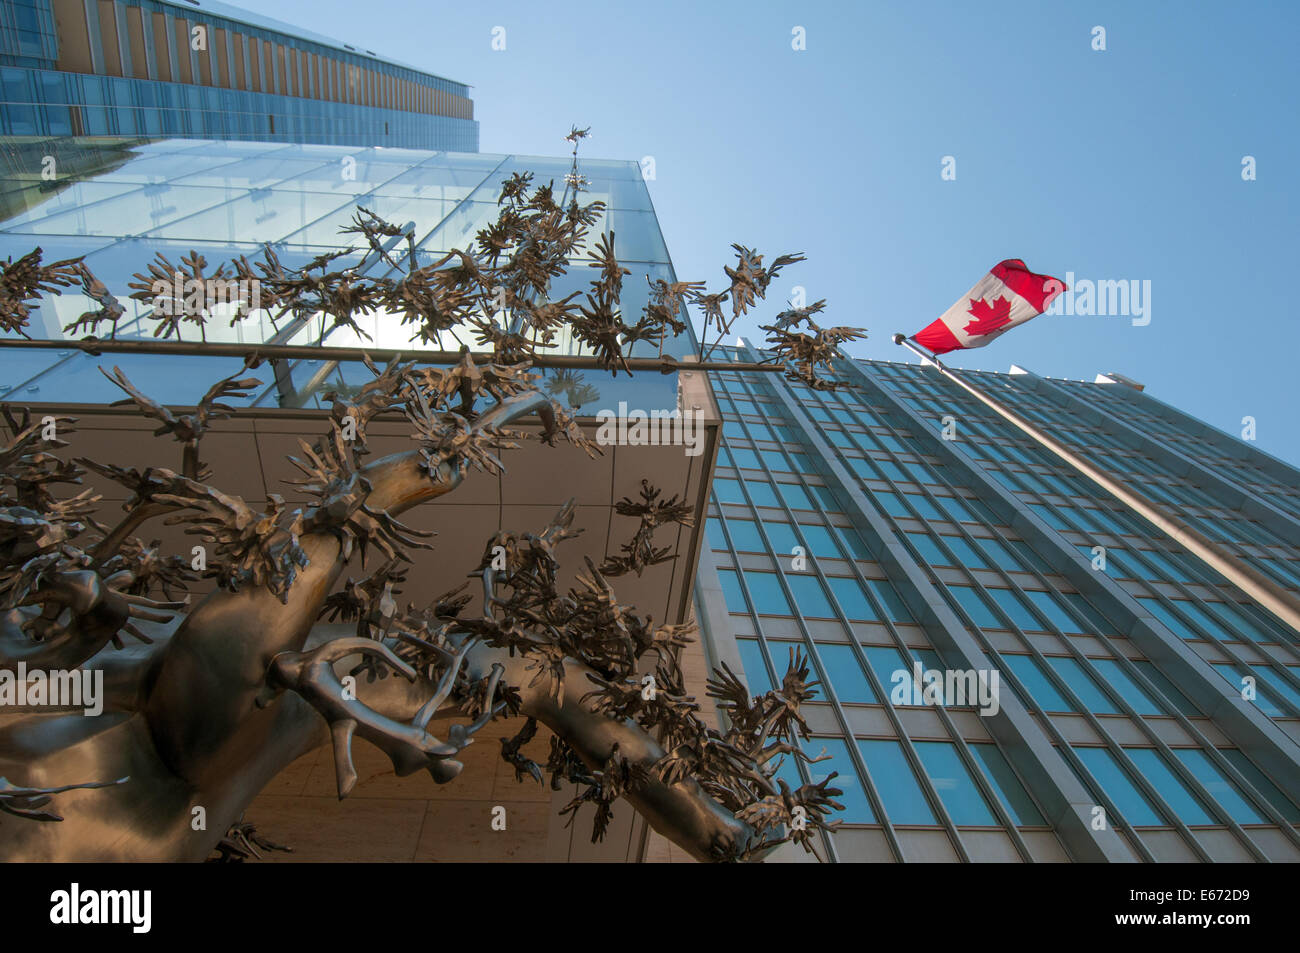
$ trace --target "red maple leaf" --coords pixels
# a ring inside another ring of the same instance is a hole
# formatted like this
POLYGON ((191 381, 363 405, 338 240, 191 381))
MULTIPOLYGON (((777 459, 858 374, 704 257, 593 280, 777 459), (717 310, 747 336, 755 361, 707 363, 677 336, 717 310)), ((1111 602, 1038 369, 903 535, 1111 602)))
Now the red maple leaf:
POLYGON ((1011 303, 1001 295, 991 303, 981 300, 971 299, 971 306, 967 312, 976 318, 965 326, 964 331, 969 335, 983 335, 991 333, 1010 323, 1010 313, 1011 303))

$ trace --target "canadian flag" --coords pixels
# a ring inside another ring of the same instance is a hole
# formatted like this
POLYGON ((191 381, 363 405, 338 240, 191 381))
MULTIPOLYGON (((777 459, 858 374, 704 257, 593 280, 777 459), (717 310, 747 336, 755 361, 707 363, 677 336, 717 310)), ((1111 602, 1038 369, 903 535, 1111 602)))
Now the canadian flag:
POLYGON ((968 292, 935 321, 914 336, 915 341, 937 355, 958 349, 966 349, 984 346, 1008 330, 1042 313, 1066 287, 1059 279, 1031 272, 1021 259, 1008 259, 997 264, 968 292))

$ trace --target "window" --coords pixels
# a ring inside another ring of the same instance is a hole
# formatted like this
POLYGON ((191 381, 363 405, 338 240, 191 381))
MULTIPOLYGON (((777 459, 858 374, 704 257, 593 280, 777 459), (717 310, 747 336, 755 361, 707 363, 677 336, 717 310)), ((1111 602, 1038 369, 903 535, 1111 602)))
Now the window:
POLYGON ((766 548, 760 536, 755 522, 751 520, 735 519, 727 519, 727 526, 736 550, 746 552, 767 552, 766 548))
POLYGON ((958 825, 995 825, 997 822, 984 797, 970 775, 953 744, 945 742, 916 742, 915 747, 924 769, 931 780, 953 822, 958 825))
POLYGON ((854 529, 850 527, 842 527, 834 526, 833 531, 839 538, 847 550, 855 558, 864 560, 873 558, 873 554, 860 534, 854 529))
POLYGON ((1056 513, 1054 509, 1042 504, 1036 504, 1030 503, 1027 507, 1041 518, 1049 527, 1059 531, 1068 530, 1072 528, 1056 513))
POLYGON ((771 484, 765 481, 746 481, 750 496, 755 506, 761 506, 780 507, 779 502, 771 484))
POLYGON ((996 539, 981 537, 975 537, 975 543, 995 566, 1009 572, 1022 572, 1026 571, 1024 566, 1009 549, 996 539))
POLYGON ((1119 710, 1111 701, 1076 659, 1056 656, 1048 656, 1046 661, 1081 701, 1088 711, 1098 714, 1118 714, 1119 710))
POLYGON ((739 481, 725 478, 716 478, 712 483, 717 500, 721 503, 742 504, 746 503, 739 481))
POLYGON ((952 536, 943 536, 942 540, 955 554, 959 565, 972 569, 988 569, 988 564, 964 538, 952 536))
POLYGON ((817 652, 825 668, 830 685, 836 696, 842 703, 854 703, 873 704, 879 702, 866 677, 851 646, 838 644, 817 644, 817 652))
POLYGON ((754 602, 755 611, 760 614, 779 615, 789 615, 793 614, 774 572, 744 571, 746 585, 754 602))
MULTIPOLYGON (((1255 664, 1251 663, 1250 667, 1257 677, 1258 681, 1268 686, 1275 696, 1279 696, 1291 705, 1296 711, 1300 711, 1300 694, 1293 687, 1283 680, 1281 674, 1265 664, 1255 664)), ((1300 671, 1293 667, 1288 667, 1288 671, 1300 676, 1300 671)))
POLYGON ((1050 623, 1063 633, 1074 633, 1085 634, 1082 626, 1074 620, 1051 593, 1039 591, 1027 590, 1025 595, 1029 600, 1050 623))
MULTIPOLYGON (((1270 717, 1285 717, 1291 714, 1284 710, 1272 694, 1259 685, 1256 678, 1256 696, 1253 702, 1260 710, 1270 717)), ((1212 662, 1211 664, 1220 675, 1231 684, 1235 692, 1240 692, 1245 685, 1244 678, 1238 671, 1233 663, 1227 662, 1212 662)))
POLYGON ((987 508, 977 500, 945 496, 941 496, 937 498, 940 504, 947 512, 950 518, 956 522, 973 523, 984 521, 992 524, 999 522, 987 508))
POLYGON ((1050 573, 1054 570, 1023 540, 1016 539, 1008 541, 1009 545, 1025 565, 1042 573, 1050 573))
POLYGON ((836 817, 847 823, 873 823, 875 818, 844 741, 838 738, 815 737, 802 742, 804 752, 815 758, 824 750, 829 759, 804 766, 814 784, 823 781, 833 772, 837 773, 830 786, 839 788, 843 793, 837 800, 844 805, 844 812, 836 812, 836 817))
POLYGON ((905 661, 896 648, 882 646, 866 646, 863 650, 869 665, 887 694, 891 692, 898 681, 895 677, 896 673, 904 673, 899 677, 912 680, 912 664, 905 661))
POLYGON ((858 744, 871 779, 890 822, 896 825, 931 825, 936 823, 934 816, 898 741, 885 740, 859 740, 858 744))
MULTIPOLYGON (((890 479, 896 482, 908 482, 909 478, 907 474, 897 464, 891 460, 885 459, 874 459, 872 462, 878 470, 884 474, 886 478, 890 479)), ((915 494, 907 494, 911 497, 915 494)))
POLYGON ((871 494, 874 499, 883 511, 887 514, 894 517, 906 517, 910 515, 905 508, 902 501, 898 495, 892 492, 878 491, 871 494))
POLYGON ((869 579, 867 583, 878 601, 883 607, 889 619, 895 622, 910 623, 915 621, 899 595, 889 582, 881 580, 869 579))
POLYGON ((1174 599, 1173 601, 1180 612, 1203 630, 1221 641, 1239 641, 1238 637, 1227 629, 1214 618, 1204 611, 1196 604, 1186 600, 1174 599))
POLYGON ((746 613, 748 609, 742 592, 737 573, 731 569, 719 569, 718 574, 723 592, 726 605, 730 612, 746 613))
POLYGON ((918 494, 908 493, 903 495, 913 507, 920 518, 928 520, 942 520, 946 518, 930 500, 918 494))
POLYGON ((1062 697, 1032 657, 1025 655, 1002 654, 999 661, 1019 680, 1029 694, 1032 705, 1043 711, 1052 712, 1071 712, 1075 709, 1062 697))
POLYGON ((1021 600, 1010 590, 993 588, 985 591, 1010 619, 1013 625, 1025 630, 1040 630, 1044 627, 1039 623, 1021 600))
POLYGON ((799 529, 808 544, 808 554, 815 558, 842 558, 843 552, 832 534, 825 526, 817 525, 800 524, 799 529))
POLYGON ((790 508, 810 510, 815 508, 810 498, 802 486, 796 484, 778 483, 777 486, 783 499, 790 508))
POLYGON ((827 581, 835 598, 848 619, 856 621, 878 621, 878 617, 865 595, 857 579, 846 577, 828 577, 827 581))
POLYGON ((833 491, 828 486, 817 484, 812 484, 808 487, 815 497, 823 510, 829 512, 839 512, 842 508, 837 500, 833 491))
POLYGON ((1136 599, 1150 613, 1178 637, 1187 640, 1204 638, 1194 632, 1166 606, 1153 598, 1140 596, 1136 599))
POLYGON ((1292 824, 1300 823, 1300 808, 1286 795, 1239 749, 1220 749, 1222 753, 1237 771, 1242 774, 1249 784, 1292 824))
POLYGON ((1168 713, 1163 706, 1154 700, 1127 674, 1115 659, 1090 659, 1091 664, 1095 667, 1107 684, 1111 686, 1139 715, 1162 715, 1168 713))
POLYGON ((1152 826, 1163 825, 1165 821, 1122 769, 1107 749, 1098 747, 1074 747, 1073 749, 1085 767, 1128 823, 1137 826, 1152 826))
MULTIPOLYGON (((1065 602, 1099 631, 1104 634, 1116 634, 1115 627, 1092 604, 1089 600, 1079 593, 1066 592, 1056 594, 1056 598, 1065 602)), ((1066 631, 1082 632, 1075 622, 1075 629, 1066 631)))
POLYGON ((816 576, 789 574, 785 577, 792 591, 799 616, 805 617, 835 618, 835 614, 826 596, 824 589, 816 576))
POLYGON ((710 518, 706 520, 705 527, 706 539, 710 548, 716 550, 727 550, 728 548, 721 524, 718 520, 710 518))
POLYGON ((1213 798, 1236 823, 1246 824, 1267 823, 1264 819, 1245 798, 1240 791, 1220 770, 1201 748, 1173 748, 1174 754, 1213 798))
POLYGON ((1045 826, 1046 822, 1000 749, 993 743, 977 743, 968 746, 980 763, 999 800, 1017 826, 1045 826))
POLYGON ((934 540, 929 534, 909 532, 905 534, 918 551, 922 561, 928 564, 941 566, 954 565, 953 560, 942 553, 934 540))
POLYGON ((1145 660, 1134 660, 1134 664, 1154 687, 1172 704, 1184 715, 1190 717, 1203 717, 1203 713, 1169 680, 1159 668, 1149 661, 1145 660))
POLYGON ((763 658, 762 650, 757 640, 739 638, 736 640, 744 670, 742 674, 751 695, 761 695, 774 687, 763 658))
POLYGON ((968 586, 948 585, 948 589, 960 606, 970 617, 974 624, 980 628, 999 629, 1004 627, 984 601, 980 597, 974 588, 968 586))
MULTIPOLYGON (((789 556, 795 547, 800 545, 792 527, 789 523, 779 522, 770 522, 763 520, 763 528, 771 542, 772 553, 779 556, 789 556)), ((761 547, 758 551, 767 551, 761 547)))
POLYGON ((1158 751, 1151 748, 1126 748, 1125 752, 1133 762, 1144 777, 1183 822, 1190 825, 1204 825, 1218 823, 1198 796, 1190 790, 1174 772, 1158 751))
POLYGON ((864 480, 877 480, 881 478, 869 459, 850 458, 846 461, 858 477, 864 480))

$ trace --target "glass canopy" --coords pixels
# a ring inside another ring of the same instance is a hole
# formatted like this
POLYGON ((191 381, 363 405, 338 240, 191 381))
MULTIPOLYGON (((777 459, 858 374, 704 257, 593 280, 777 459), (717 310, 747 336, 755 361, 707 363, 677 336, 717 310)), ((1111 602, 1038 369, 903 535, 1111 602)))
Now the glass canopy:
MULTIPOLYGON (((160 253, 174 263, 193 251, 205 256, 211 269, 242 255, 254 260, 267 242, 285 265, 298 266, 323 253, 361 244, 359 236, 339 234, 361 205, 398 226, 415 225, 418 261, 429 263, 454 247, 469 248, 477 232, 496 217, 501 183, 514 172, 532 171, 535 185, 552 180, 561 195, 570 159, 312 145, 172 139, 153 141, 82 139, 60 141, 60 155, 75 156, 74 171, 52 182, 42 179, 40 162, 14 162, 14 154, 32 156, 47 144, 5 142, 10 156, 0 193, 0 258, 17 258, 40 246, 46 262, 85 255, 85 263, 127 309, 115 337, 153 340, 147 304, 129 299, 128 283, 160 253)), ((136 384, 164 403, 193 404, 214 379, 240 369, 239 358, 198 355, 107 354, 94 358, 78 349, 0 348, 0 399, 34 402, 102 403, 123 395, 92 366, 120 366, 136 384)), ((269 386, 250 399, 257 406, 317 406, 317 395, 345 383, 357 385, 371 376, 359 362, 330 361, 331 347, 459 350, 462 342, 480 351, 469 332, 444 332, 438 344, 414 344, 397 316, 383 311, 356 318, 370 340, 345 327, 326 332, 322 314, 286 336, 284 319, 276 326, 261 310, 236 323, 214 319, 204 329, 209 343, 320 345, 321 358, 282 362, 280 386, 269 386)), ((632 324, 648 300, 650 281, 676 279, 638 163, 580 158, 579 169, 590 181, 582 200, 607 204, 566 273, 553 282, 552 299, 585 289, 592 276, 585 254, 601 234, 614 233, 619 262, 631 273, 624 278, 622 310, 632 324)), ((676 375, 642 371, 612 380, 606 371, 577 371, 600 395, 584 392, 583 414, 627 400, 630 407, 676 407, 676 375)), ((33 338, 70 339, 63 329, 93 305, 74 288, 44 298, 27 331, 33 338)), ((663 343, 663 353, 680 358, 697 350, 691 331, 663 343)), ((546 354, 584 354, 578 342, 561 338, 546 354)), ((660 345, 639 341, 630 356, 655 357, 660 345)), ((363 247, 339 261, 364 265, 363 247)), ((373 277, 392 273, 383 262, 367 269, 373 277)), ((196 331, 184 328, 181 340, 196 341, 196 331)), ((560 381, 571 387, 574 371, 560 381)))

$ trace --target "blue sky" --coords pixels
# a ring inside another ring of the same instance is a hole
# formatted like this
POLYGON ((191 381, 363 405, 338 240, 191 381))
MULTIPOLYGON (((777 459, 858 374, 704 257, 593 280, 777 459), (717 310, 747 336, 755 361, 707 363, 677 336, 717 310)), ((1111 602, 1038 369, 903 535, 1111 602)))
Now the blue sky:
POLYGON ((826 322, 867 327, 871 338, 850 347, 853 356, 902 360, 912 357, 889 341, 893 331, 915 332, 943 312, 995 262, 1012 256, 1056 277, 1151 281, 1150 324, 1135 327, 1130 316, 1042 316, 980 350, 952 356, 952 365, 1004 371, 1014 362, 1045 376, 1092 379, 1098 371, 1117 371, 1145 383, 1151 394, 1237 436, 1247 415, 1257 421, 1258 447, 1300 463, 1300 429, 1293 385, 1297 319, 1292 287, 1297 268, 1300 59, 1294 49, 1300 3, 788 3, 608 2, 454 4, 407 0, 260 0, 259 11, 472 85, 483 152, 564 154, 562 137, 572 123, 594 127, 585 154, 611 158, 654 157, 655 179, 648 184, 678 275, 720 288, 733 241, 768 254, 802 250, 810 260, 781 274, 766 307, 740 331, 755 338, 796 284, 829 303, 826 322), (941 180, 941 157, 956 158, 956 181, 941 180), (1255 156, 1257 180, 1242 181, 1242 158, 1255 156), (1106 51, 1092 50, 1092 29, 1106 28, 1106 51), (495 26, 505 27, 506 50, 490 47, 495 26), (791 49, 795 26, 806 31, 806 50, 791 49))

